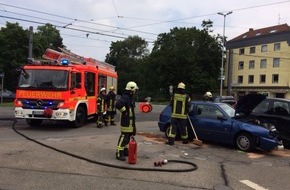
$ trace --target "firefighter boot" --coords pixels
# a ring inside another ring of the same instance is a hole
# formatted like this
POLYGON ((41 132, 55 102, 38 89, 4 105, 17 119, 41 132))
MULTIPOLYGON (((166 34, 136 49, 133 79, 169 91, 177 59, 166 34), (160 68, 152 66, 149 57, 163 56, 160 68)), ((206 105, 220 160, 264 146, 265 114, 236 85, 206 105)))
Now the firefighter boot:
POLYGON ((114 126, 116 125, 113 120, 112 122, 111 120, 111 125, 114 126))
POLYGON ((124 156, 127 157, 128 157, 128 152, 129 154, 128 148, 124 148, 124 156))
POLYGON ((124 156, 124 151, 118 151, 120 152, 116 152, 116 159, 117 159, 121 161, 126 161, 126 158, 124 156))
POLYGON ((108 122, 106 121, 104 121, 105 126, 108 127, 108 122))
POLYGON ((168 138, 168 142, 165 143, 169 145, 174 145, 174 138, 168 138))

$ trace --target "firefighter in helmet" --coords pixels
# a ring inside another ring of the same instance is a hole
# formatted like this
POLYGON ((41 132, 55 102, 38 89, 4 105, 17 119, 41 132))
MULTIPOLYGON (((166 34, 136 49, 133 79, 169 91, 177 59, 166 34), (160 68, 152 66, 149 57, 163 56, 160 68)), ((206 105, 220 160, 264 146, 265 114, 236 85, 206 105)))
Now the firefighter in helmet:
POLYGON ((127 159, 124 157, 128 156, 128 144, 132 135, 134 136, 136 135, 135 114, 134 107, 135 109, 134 95, 138 89, 138 87, 136 83, 132 81, 129 81, 126 86, 125 91, 121 97, 116 103, 116 108, 121 112, 120 127, 121 134, 118 141, 116 153, 116 159, 123 161, 127 159))
POLYGON ((203 100, 208 101, 213 101, 213 97, 211 91, 210 93, 209 91, 205 93, 203 97, 203 100))
POLYGON ((105 102, 106 94, 106 88, 102 87, 98 96, 97 101, 97 126, 98 128, 102 128, 103 127, 104 119, 104 114, 106 111, 106 106, 105 102))
POLYGON ((176 91, 173 94, 171 98, 170 105, 172 109, 171 122, 170 130, 168 136, 168 140, 167 144, 170 145, 174 145, 175 138, 177 130, 179 129, 183 145, 188 143, 187 118, 187 114, 189 110, 190 106, 190 102, 191 100, 189 96, 185 91, 185 84, 181 82, 180 82, 177 87, 176 91))
POLYGON ((112 125, 116 125, 114 121, 114 120, 116 113, 116 105, 115 107, 116 102, 116 98, 115 89, 113 85, 112 87, 111 85, 110 90, 106 96, 106 100, 107 110, 106 114, 105 123, 106 124, 110 123, 112 125))

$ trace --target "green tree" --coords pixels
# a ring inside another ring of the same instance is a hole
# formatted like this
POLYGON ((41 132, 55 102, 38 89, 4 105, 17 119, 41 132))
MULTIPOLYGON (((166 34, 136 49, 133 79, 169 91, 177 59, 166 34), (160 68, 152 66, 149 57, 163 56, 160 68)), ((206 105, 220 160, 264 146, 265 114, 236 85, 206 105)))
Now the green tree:
MULTIPOLYGON (((29 30, 25 30, 17 23, 11 23, 7 22, 5 27, 0 28, 0 44, 1 42, 0 51, 0 72, 3 72, 5 75, 4 84, 4 88, 14 91, 16 89, 17 81, 17 74, 15 70, 27 62, 28 53, 29 49, 29 30)), ((33 58, 40 58, 46 49, 47 48, 57 49, 57 47, 63 47, 62 39, 58 30, 50 24, 46 24, 45 26, 39 26, 38 31, 33 34, 34 37, 33 42, 33 58)))
POLYGON ((159 35, 154 45, 150 58, 149 68, 149 73, 154 73, 154 75, 150 84, 155 91, 156 95, 163 92, 168 93, 168 89, 169 85, 173 85, 175 87, 180 82, 184 82, 188 91, 192 94, 201 94, 208 90, 214 91, 218 89, 219 64, 221 57, 221 51, 220 46, 216 39, 209 34, 209 25, 205 24, 206 28, 202 30, 196 29, 195 27, 191 28, 174 28, 170 30, 170 33, 163 33, 159 35))
POLYGON ((143 81, 142 68, 143 63, 143 59, 148 55, 148 51, 147 47, 148 45, 146 41, 137 36, 130 36, 123 41, 111 42, 110 52, 106 56, 105 61, 115 66, 118 73, 118 79, 119 93, 123 91, 127 82, 132 80, 136 82, 142 90, 142 85, 141 81, 143 81))
POLYGON ((28 47, 29 35, 28 30, 23 30, 23 28, 17 23, 11 23, 7 22, 6 27, 2 27, 0 31, 0 44, 1 42, 0 51, 0 71, 4 72, 5 76, 4 83, 4 88, 6 88, 10 90, 15 90, 16 85, 17 83, 17 79, 15 69, 21 65, 21 64, 26 62, 27 61, 28 53, 28 47))
POLYGON ((34 45, 33 49, 34 57, 36 58, 40 58, 47 48, 52 48, 50 49, 58 50, 58 47, 64 47, 62 40, 63 40, 60 34, 59 30, 57 30, 54 26, 50 24, 47 24, 43 26, 39 26, 37 29, 37 32, 34 33, 34 45))

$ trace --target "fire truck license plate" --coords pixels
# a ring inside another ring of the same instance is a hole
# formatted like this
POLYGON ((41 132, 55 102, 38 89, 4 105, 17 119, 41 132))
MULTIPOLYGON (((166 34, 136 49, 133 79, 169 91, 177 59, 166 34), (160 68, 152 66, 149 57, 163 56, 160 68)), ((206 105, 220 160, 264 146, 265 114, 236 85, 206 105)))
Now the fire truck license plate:
POLYGON ((32 111, 32 114, 35 115, 43 115, 44 112, 42 111, 32 111))

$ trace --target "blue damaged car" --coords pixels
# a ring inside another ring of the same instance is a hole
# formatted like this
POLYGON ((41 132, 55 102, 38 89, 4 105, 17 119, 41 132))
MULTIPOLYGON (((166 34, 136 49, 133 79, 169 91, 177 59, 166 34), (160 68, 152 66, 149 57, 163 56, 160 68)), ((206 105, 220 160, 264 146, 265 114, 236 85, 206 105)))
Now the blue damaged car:
MULTIPOLYGON (((221 144, 228 144, 236 146, 240 150, 250 152, 257 148, 264 150, 272 150, 277 148, 281 149, 283 146, 282 142, 278 138, 278 133, 274 126, 263 123, 259 121, 245 122, 239 120, 239 116, 235 114, 235 109, 225 103, 219 103, 203 101, 192 101, 190 110, 188 115, 190 120, 191 120, 197 135, 199 139, 214 142, 221 144)), ((167 106, 160 114, 158 124, 160 131, 165 132, 165 136, 168 137, 171 117, 171 107, 167 106)), ((194 137, 192 129, 188 121, 189 140, 192 140, 194 137)))

